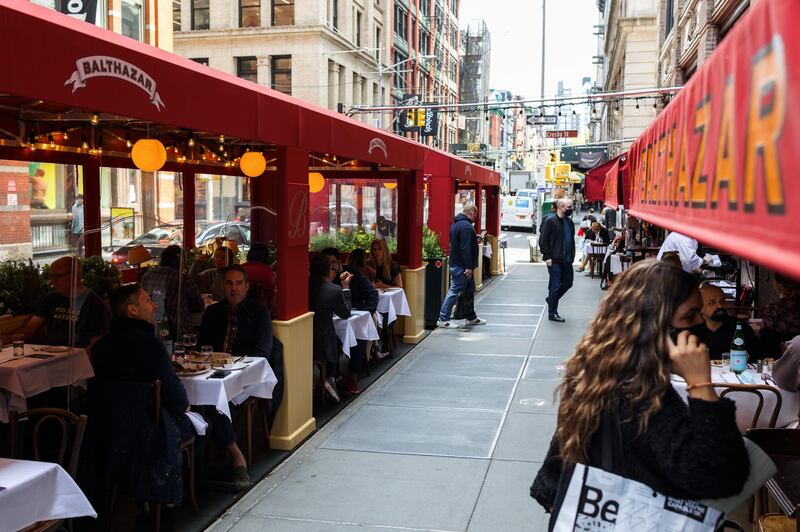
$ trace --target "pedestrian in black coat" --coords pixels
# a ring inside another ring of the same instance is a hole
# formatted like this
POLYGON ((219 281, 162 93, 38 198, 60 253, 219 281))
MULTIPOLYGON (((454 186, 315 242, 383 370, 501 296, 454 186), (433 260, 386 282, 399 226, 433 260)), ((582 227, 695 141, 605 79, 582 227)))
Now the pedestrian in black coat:
POLYGON ((572 266, 575 256, 575 231, 572 219, 573 210, 572 200, 561 198, 556 203, 556 212, 548 216, 542 223, 539 240, 539 246, 544 261, 548 268, 549 278, 547 302, 548 308, 548 317, 549 321, 562 322, 566 321, 558 313, 558 305, 560 300, 572 286, 574 277, 572 266))

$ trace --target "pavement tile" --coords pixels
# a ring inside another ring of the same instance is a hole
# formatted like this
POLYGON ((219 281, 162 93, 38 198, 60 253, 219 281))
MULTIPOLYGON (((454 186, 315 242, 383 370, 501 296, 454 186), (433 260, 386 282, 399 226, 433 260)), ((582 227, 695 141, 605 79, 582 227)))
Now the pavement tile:
POLYGON ((520 412, 542 414, 557 414, 557 405, 554 401, 554 391, 559 382, 555 380, 521 380, 519 383, 510 407, 510 412, 520 412))
POLYGON ((436 335, 425 340, 422 351, 480 353, 523 355, 528 355, 533 339, 517 338, 507 338, 500 341, 488 335, 478 336, 470 336, 462 334, 446 334, 442 335, 436 335))
POLYGON ((560 380, 563 373, 563 368, 565 361, 565 357, 529 357, 529 361, 524 374, 523 378, 531 380, 560 380))
MULTIPOLYGON (((545 456, 556 427, 557 415, 519 413, 510 411, 505 421, 493 455, 493 460, 505 460, 531 462, 542 462, 545 456)), ((533 475, 529 478, 532 482, 533 475)))
POLYGON ((540 466, 539 463, 502 461, 492 461, 467 532, 546 532, 549 518, 542 507, 529 496, 529 488, 540 466))
MULTIPOLYGON (((234 532, 261 532, 265 531, 276 532, 388 532, 385 527, 366 526, 353 523, 329 522, 306 520, 300 520, 249 516, 239 521, 229 531, 234 532)), ((393 527, 389 530, 401 532, 414 530, 412 529, 393 527)))
POLYGON ((476 458, 487 458, 503 414, 495 412, 394 407, 365 405, 322 444, 322 448, 393 453, 419 454, 476 458))
POLYGON ((446 352, 439 353, 426 351, 424 356, 420 356, 404 369, 405 373, 422 373, 430 375, 445 375, 473 377, 517 378, 525 359, 518 356, 497 356, 457 354, 446 352))
POLYGON ((318 450, 250 512, 254 516, 289 517, 349 523, 447 530, 465 530, 476 501, 489 464, 489 460, 473 460, 437 457, 396 455, 318 450))
POLYGON ((525 325, 504 324, 494 322, 464 330, 462 334, 467 338, 477 337, 482 339, 485 338, 522 338, 532 340, 536 329, 536 325, 523 324, 525 325))
POLYGON ((368 404, 374 405, 424 407, 457 408, 492 410, 500 411, 505 410, 514 388, 515 380, 479 377, 471 377, 417 373, 407 373, 396 376, 373 395, 368 404))

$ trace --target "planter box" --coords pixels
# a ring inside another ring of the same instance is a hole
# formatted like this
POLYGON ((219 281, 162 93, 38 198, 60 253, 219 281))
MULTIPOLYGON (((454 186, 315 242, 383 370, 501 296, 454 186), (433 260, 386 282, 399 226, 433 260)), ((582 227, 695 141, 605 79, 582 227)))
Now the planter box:
POLYGON ((445 257, 423 259, 426 263, 425 278, 425 329, 435 329, 441 307, 447 292, 448 258, 445 257))
POLYGON ((11 315, 6 315, 0 316, 0 335, 4 335, 12 333, 24 327, 30 318, 32 314, 26 314, 17 316, 11 315))

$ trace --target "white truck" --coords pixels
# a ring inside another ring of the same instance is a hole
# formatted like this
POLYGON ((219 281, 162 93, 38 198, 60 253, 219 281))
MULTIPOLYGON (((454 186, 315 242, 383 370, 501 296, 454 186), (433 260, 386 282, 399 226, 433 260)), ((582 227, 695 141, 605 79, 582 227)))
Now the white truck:
POLYGON ((536 234, 536 216, 538 204, 536 191, 531 189, 518 189, 515 196, 501 196, 501 228, 505 229, 518 228, 528 229, 536 234))
POLYGON ((526 189, 535 189, 536 187, 534 172, 528 171, 512 170, 508 172, 509 182, 509 193, 515 195, 517 190, 526 189))

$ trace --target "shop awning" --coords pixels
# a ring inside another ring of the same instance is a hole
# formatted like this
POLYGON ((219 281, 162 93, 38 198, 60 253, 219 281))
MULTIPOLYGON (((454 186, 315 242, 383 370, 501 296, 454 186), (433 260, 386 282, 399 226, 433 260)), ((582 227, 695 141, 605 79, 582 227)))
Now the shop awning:
POLYGON ((764 0, 755 3, 683 89, 630 149, 633 184, 631 214, 656 224, 691 236, 705 243, 800 279, 800 249, 797 232, 800 222, 800 183, 797 178, 797 154, 800 147, 800 107, 796 103, 800 97, 800 60, 795 52, 800 49, 800 3, 795 0, 764 0))
POLYGON ((605 201, 606 197, 605 190, 606 174, 615 167, 618 161, 618 157, 616 157, 586 172, 585 177, 585 200, 588 202, 605 201))

